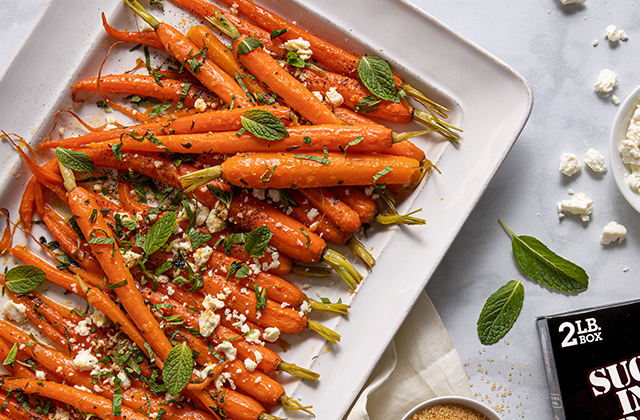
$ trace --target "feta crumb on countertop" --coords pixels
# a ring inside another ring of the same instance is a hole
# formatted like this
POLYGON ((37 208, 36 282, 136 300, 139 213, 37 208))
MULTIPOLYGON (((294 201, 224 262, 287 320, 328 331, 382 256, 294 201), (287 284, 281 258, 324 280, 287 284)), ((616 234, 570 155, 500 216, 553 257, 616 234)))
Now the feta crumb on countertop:
POLYGON ((592 148, 588 150, 584 159, 585 164, 593 171, 598 173, 607 172, 607 167, 605 161, 605 157, 600 153, 592 148))
POLYGON ((606 29, 604 34, 605 38, 612 42, 617 42, 621 40, 623 41, 627 41, 629 39, 625 31, 621 29, 619 31, 616 26, 617 25, 609 25, 606 29))
POLYGON ((600 73, 594 86, 597 92, 608 93, 612 91, 613 89, 618 83, 617 79, 618 75, 614 72, 608 69, 603 69, 600 73))
POLYGON ((601 239, 601 243, 605 245, 609 244, 616 241, 622 242, 626 237, 627 229, 622 225, 614 221, 610 221, 606 226, 604 226, 601 239))
POLYGON ((579 158, 575 154, 571 153, 562 153, 560 160, 559 169, 564 175, 571 176, 578 172, 582 168, 582 164, 579 158))
POLYGON ((565 5, 577 3, 584 3, 587 1, 585 0, 560 0, 563 5, 565 5))
POLYGON ((590 217, 589 216, 593 210, 593 200, 588 197, 587 195, 581 192, 576 194, 569 200, 563 200, 557 204, 558 214, 559 218, 564 218, 566 212, 573 214, 579 215, 584 222, 589 221, 590 217))

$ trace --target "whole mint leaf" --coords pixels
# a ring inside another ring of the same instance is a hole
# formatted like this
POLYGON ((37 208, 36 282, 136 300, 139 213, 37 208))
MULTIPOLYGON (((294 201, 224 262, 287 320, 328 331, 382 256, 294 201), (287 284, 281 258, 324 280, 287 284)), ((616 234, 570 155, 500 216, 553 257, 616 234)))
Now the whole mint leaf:
POLYGON ((237 56, 239 56, 250 52, 258 48, 263 48, 262 42, 255 38, 251 37, 247 37, 238 44, 237 49, 237 56))
POLYGON ((96 168, 93 162, 89 156, 85 152, 74 151, 67 149, 63 147, 56 147, 56 156, 59 162, 68 168, 76 171, 83 172, 90 172, 95 170, 96 168))
POLYGON ((193 354, 190 348, 184 342, 176 345, 169 353, 165 361, 163 368, 163 379, 168 391, 170 395, 174 396, 181 392, 188 384, 192 374, 194 361, 193 354))
POLYGON ((177 213, 175 212, 168 212, 163 216, 157 220, 155 224, 150 228, 144 240, 143 250, 147 256, 155 252, 163 246, 171 235, 174 229, 176 223, 177 213))
POLYGON ((37 267, 29 265, 22 265, 11 268, 6 274, 5 277, 6 287, 11 291, 15 293, 25 293, 34 290, 42 284, 46 278, 46 273, 41 269, 37 267))
POLYGON ((241 117, 241 121, 243 128, 255 136, 267 140, 280 140, 289 137, 289 134, 285 125, 278 118, 268 111, 256 109, 249 109, 241 117))
POLYGON ((257 258, 264 256, 268 243, 272 237, 272 233, 268 227, 264 226, 261 226, 252 231, 244 233, 244 250, 250 257, 257 258))
POLYGON ((370 55, 360 59, 357 66, 358 77, 365 87, 375 96, 381 99, 393 102, 399 102, 395 85, 395 81, 388 62, 380 57, 370 55))
POLYGON ((480 314, 477 324, 478 335, 482 344, 492 344, 496 342, 506 334, 510 330, 518 316, 523 305, 524 295, 525 290, 521 282, 512 280, 500 288, 488 298, 480 314))
POLYGON ((577 294, 587 289, 589 277, 584 269, 556 254, 536 238, 529 236, 519 236, 514 233, 500 220, 499 222, 512 237, 512 247, 515 259, 522 270, 536 282, 550 289, 572 294, 577 294))

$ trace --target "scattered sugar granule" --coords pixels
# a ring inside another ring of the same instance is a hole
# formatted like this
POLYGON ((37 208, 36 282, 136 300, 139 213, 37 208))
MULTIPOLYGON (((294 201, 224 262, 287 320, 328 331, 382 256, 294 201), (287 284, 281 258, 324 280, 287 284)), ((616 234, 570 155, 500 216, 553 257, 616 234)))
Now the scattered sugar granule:
POLYGON ((579 158, 575 154, 571 153, 562 153, 560 160, 559 169, 564 175, 571 176, 578 172, 582 168, 582 164, 579 158))

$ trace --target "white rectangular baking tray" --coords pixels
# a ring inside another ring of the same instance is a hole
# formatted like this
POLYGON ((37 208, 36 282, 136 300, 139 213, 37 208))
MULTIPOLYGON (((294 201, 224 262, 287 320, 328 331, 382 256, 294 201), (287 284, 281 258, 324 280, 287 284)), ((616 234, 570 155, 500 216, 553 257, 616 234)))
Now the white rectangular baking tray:
MULTIPOLYGON (((322 321, 343 335, 340 344, 330 347, 308 334, 286 338, 295 344, 293 349, 283 355, 284 360, 311 367, 322 375, 316 384, 287 381, 287 392, 313 407, 319 419, 338 419, 346 412, 383 351, 399 327, 526 123, 533 101, 531 90, 524 79, 509 67, 404 0, 337 0, 291 1, 262 0, 262 4, 331 41, 356 53, 374 53, 388 59, 399 74, 451 109, 451 122, 464 128, 460 147, 449 147, 436 136, 416 140, 443 172, 429 178, 424 188, 402 204, 401 211, 423 207, 419 216, 427 219, 427 226, 380 229, 366 242, 380 259, 353 299, 344 285, 315 281, 308 293, 312 298, 317 294, 352 302, 351 316, 339 322, 329 317, 322 321)), ((69 84, 82 77, 95 77, 98 66, 106 54, 105 41, 109 39, 102 30, 100 13, 104 12, 112 25, 120 29, 133 27, 134 19, 121 1, 69 0, 64 2, 51 2, 0 82, 0 129, 20 134, 34 145, 49 132, 54 110, 71 107, 69 84)), ((15 215, 20 194, 28 177, 6 141, 0 144, 1 166, 0 203, 15 215)), ((115 51, 102 74, 133 68, 133 59, 126 46, 115 51)), ((193 19, 184 20, 182 12, 167 4, 163 19, 184 31, 193 19)), ((303 414, 276 411, 275 415, 292 418, 307 417, 303 414)))

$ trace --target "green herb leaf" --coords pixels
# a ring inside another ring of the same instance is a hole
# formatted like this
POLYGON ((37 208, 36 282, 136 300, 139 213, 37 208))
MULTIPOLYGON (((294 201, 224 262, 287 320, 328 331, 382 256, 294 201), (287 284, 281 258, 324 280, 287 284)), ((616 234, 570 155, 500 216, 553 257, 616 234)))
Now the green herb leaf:
POLYGON ((381 170, 373 176, 373 183, 376 187, 380 188, 384 188, 387 184, 378 184, 378 181, 381 177, 390 172, 394 170, 391 166, 387 166, 387 167, 381 170))
POLYGON ((4 367, 5 366, 10 366, 12 369, 17 355, 18 349, 18 345, 19 344, 15 343, 14 344, 7 355, 7 356, 3 362, 4 367))
POLYGON ((275 165, 271 168, 270 169, 268 165, 266 165, 267 167, 266 171, 260 176, 260 178, 264 185, 270 181, 273 174, 277 168, 277 165, 275 165))
POLYGON ((305 68, 307 64, 304 60, 299 57, 296 52, 292 51, 288 51, 286 56, 287 60, 286 63, 292 67, 305 68))
POLYGON ((251 257, 255 258, 262 257, 265 253, 268 244, 272 237, 272 233, 268 227, 264 226, 260 226, 254 230, 243 234, 245 243, 244 246, 244 251, 251 257))
POLYGON ((116 376, 114 379, 114 390, 112 402, 112 407, 113 415, 117 417, 121 416, 121 410, 123 399, 124 390, 121 384, 121 379, 116 376))
POLYGON ((274 115, 268 111, 256 109, 249 109, 241 117, 241 122, 244 129, 248 131, 256 137, 272 141, 283 139, 289 137, 289 134, 285 125, 274 115))
POLYGON ((172 233, 176 223, 177 213, 173 211, 174 212, 168 212, 158 220, 156 222, 149 230, 142 246, 143 250, 147 256, 153 253, 162 247, 168 240, 172 233))
POLYGON ((311 160, 322 164, 323 165, 327 165, 331 163, 329 159, 317 156, 312 155, 294 154, 294 158, 300 159, 311 160))
POLYGON ((260 288, 257 282, 255 283, 254 284, 254 290, 257 302, 255 307, 256 311, 260 311, 265 309, 267 301, 268 301, 267 292, 266 288, 262 288, 262 290, 260 290, 260 288))
POLYGON ((358 113, 369 113, 373 112, 377 110, 379 105, 382 101, 382 100, 371 95, 366 95, 364 99, 360 100, 354 107, 354 111, 358 113))
POLYGON ((83 172, 90 172, 95 170, 95 166, 93 162, 89 156, 85 152, 74 151, 67 149, 63 147, 56 147, 56 156, 59 162, 68 168, 76 171, 83 172))
POLYGON ((231 185, 229 191, 224 190, 218 187, 207 184, 207 188, 212 195, 213 195, 219 200, 225 204, 227 208, 229 208, 233 199, 242 193, 242 188, 231 185))
POLYGON ((372 94, 381 99, 395 102, 399 101, 397 95, 394 78, 389 65, 388 61, 376 56, 372 55, 361 58, 358 63, 357 68, 359 78, 364 85, 372 94))
POLYGON ((5 275, 6 288, 15 293, 25 293, 34 290, 42 284, 46 278, 46 273, 41 269, 37 267, 29 265, 22 265, 11 268, 5 275))
POLYGON ((272 40, 282 35, 288 31, 288 28, 282 28, 284 29, 274 30, 272 31, 270 35, 270 39, 272 39, 272 40))
POLYGON ((521 282, 512 280, 500 288, 488 298, 482 310, 477 323, 478 335, 482 344, 492 344, 496 342, 506 334, 510 330, 518 316, 523 305, 524 295, 525 290, 521 282))
POLYGON ((572 294, 577 294, 587 289, 589 278, 585 270, 573 263, 557 255, 536 238, 528 236, 519 236, 514 233, 500 220, 499 221, 503 228, 512 236, 512 247, 515 259, 522 270, 536 282, 550 289, 572 294))
POLYGON ((309 235, 303 227, 301 227, 300 230, 306 238, 305 247, 307 249, 309 248, 311 240, 309 235))
POLYGON ((237 45, 237 56, 243 55, 252 51, 258 48, 264 48, 262 42, 255 38, 251 37, 247 37, 237 45))
POLYGON ((192 244, 192 249, 195 250, 201 246, 207 243, 214 236, 210 234, 202 234, 199 229, 192 229, 188 235, 192 244))
POLYGON ((344 149, 344 152, 346 158, 346 154, 348 147, 357 145, 358 144, 363 141, 364 137, 362 136, 360 136, 348 143, 347 144, 344 149))
POLYGON ((226 278, 228 279, 234 276, 237 278, 243 278, 247 277, 250 273, 249 268, 244 261, 234 261, 230 264, 226 278))
POLYGON ((170 395, 176 395, 182 391, 188 384, 193 371, 193 366, 194 360, 192 351, 185 342, 176 345, 169 353, 167 357, 162 371, 164 382, 170 395))
POLYGON ((290 195, 286 190, 280 189, 279 188, 278 192, 280 199, 281 202, 285 211, 291 206, 292 207, 298 207, 300 206, 290 195))

